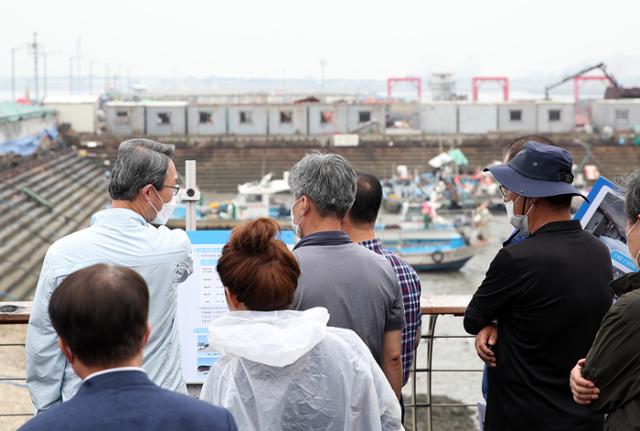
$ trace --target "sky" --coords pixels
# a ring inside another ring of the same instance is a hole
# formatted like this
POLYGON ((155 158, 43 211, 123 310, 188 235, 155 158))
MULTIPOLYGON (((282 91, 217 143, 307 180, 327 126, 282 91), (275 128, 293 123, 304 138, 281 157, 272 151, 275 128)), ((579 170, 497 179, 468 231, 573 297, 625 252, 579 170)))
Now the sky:
MULTIPOLYGON (((640 45, 633 33, 640 10, 640 2, 631 0, 583 1, 555 0, 416 0, 370 1, 352 0, 187 0, 177 1, 155 0, 72 0, 66 1, 21 0, 3 8, 0 32, 0 77, 10 77, 10 49, 26 45, 35 30, 46 51, 53 52, 48 57, 49 75, 67 76, 70 56, 75 56, 80 45, 82 74, 87 72, 91 60, 96 73, 103 73, 106 64, 124 74, 127 70, 134 76, 161 77, 210 77, 293 79, 320 78, 323 59, 325 79, 385 79, 390 76, 427 76, 432 72, 454 72, 456 76, 505 75, 514 78, 560 76, 583 66, 604 60, 617 77, 635 79, 640 75, 640 45)), ((17 53, 17 75, 33 75, 33 63, 24 50, 17 53)))

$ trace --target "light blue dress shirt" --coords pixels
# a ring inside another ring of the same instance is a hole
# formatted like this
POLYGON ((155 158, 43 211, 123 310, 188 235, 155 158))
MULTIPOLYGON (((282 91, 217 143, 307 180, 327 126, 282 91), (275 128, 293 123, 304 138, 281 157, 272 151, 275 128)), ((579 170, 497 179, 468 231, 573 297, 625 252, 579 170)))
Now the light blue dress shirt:
POLYGON ((57 241, 48 249, 36 289, 31 316, 28 324, 25 362, 28 386, 34 406, 39 412, 71 398, 76 392, 81 382, 59 349, 57 343, 57 335, 49 319, 48 305, 51 294, 66 276, 77 270, 99 263, 105 263, 126 266, 138 272, 146 280, 150 295, 149 319, 151 327, 151 334, 145 349, 143 367, 152 381, 164 389, 187 393, 182 371, 176 318, 177 306, 177 285, 186 279, 192 272, 191 243, 183 230, 171 230, 163 226, 157 228, 146 222, 142 216, 131 210, 118 208, 100 211, 93 216, 91 227, 71 234, 57 241))

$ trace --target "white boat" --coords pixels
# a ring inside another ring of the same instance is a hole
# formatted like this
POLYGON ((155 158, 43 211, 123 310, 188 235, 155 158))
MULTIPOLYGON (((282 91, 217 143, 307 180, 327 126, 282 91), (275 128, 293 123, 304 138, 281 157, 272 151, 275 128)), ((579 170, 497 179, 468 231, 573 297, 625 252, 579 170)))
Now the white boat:
POLYGON ((260 181, 246 183, 238 185, 238 195, 234 198, 233 203, 235 207, 235 218, 241 220, 252 219, 262 217, 270 217, 277 218, 287 216, 290 210, 289 206, 291 198, 288 182, 289 171, 284 171, 282 179, 273 179, 273 173, 266 174, 260 181))

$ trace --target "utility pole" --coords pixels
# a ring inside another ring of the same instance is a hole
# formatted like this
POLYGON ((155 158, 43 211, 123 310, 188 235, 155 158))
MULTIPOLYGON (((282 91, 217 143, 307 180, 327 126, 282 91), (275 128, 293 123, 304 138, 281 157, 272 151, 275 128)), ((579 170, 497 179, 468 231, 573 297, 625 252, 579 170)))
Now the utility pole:
POLYGON ((79 36, 76 41, 76 53, 75 58, 77 63, 76 64, 78 84, 78 87, 80 91, 81 94, 82 92, 82 87, 81 83, 82 75, 82 55, 81 48, 82 38, 83 37, 79 36))
POLYGON ((327 60, 323 58, 323 59, 320 60, 321 72, 321 93, 324 100, 325 90, 325 67, 327 63, 327 60))
POLYGON ((42 53, 43 59, 43 98, 44 100, 47 96, 47 92, 48 88, 47 83, 47 58, 49 53, 48 52, 44 52, 42 53))
POLYGON ((33 52, 34 62, 34 75, 35 97, 36 103, 39 103, 39 91, 38 68, 38 59, 39 55, 38 51, 39 49, 39 45, 37 41, 37 32, 33 32, 33 41, 31 47, 33 52))
POLYGON ((89 63, 89 77, 88 75, 89 81, 89 94, 92 94, 93 92, 93 64, 97 62, 93 60, 92 59, 89 63))
POLYGON ((43 49, 41 53, 41 54, 43 58, 43 98, 46 98, 48 94, 48 70, 47 66, 48 60, 48 56, 52 54, 57 54, 60 52, 58 51, 46 51, 43 49))
POLYGON ((104 93, 107 94, 108 92, 109 71, 109 64, 105 62, 104 65, 104 93))
POLYGON ((125 82, 124 65, 118 65, 118 69, 119 83, 118 90, 121 95, 123 92, 123 86, 126 85, 125 82))
POLYGON ((70 57, 69 58, 69 93, 70 95, 73 94, 73 63, 74 57, 72 56, 70 57))
POLYGON ((15 91, 16 87, 15 78, 15 55, 17 51, 24 49, 24 47, 13 47, 15 48, 11 48, 11 79, 12 97, 12 101, 15 102, 16 98, 15 91))
POLYGON ((119 72, 120 66, 118 65, 113 65, 115 66, 114 68, 113 85, 114 91, 119 92, 119 72))

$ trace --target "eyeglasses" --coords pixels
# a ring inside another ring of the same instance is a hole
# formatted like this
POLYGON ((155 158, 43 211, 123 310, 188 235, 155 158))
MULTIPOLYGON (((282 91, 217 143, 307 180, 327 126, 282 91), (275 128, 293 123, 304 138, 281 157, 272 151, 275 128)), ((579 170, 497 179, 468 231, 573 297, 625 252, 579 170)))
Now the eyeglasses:
POLYGON ((509 193, 509 189, 508 189, 504 186, 503 185, 499 185, 498 187, 500 191, 504 198, 506 198, 508 193, 509 193))
POLYGON ((180 189, 180 186, 173 186, 163 185, 162 188, 169 188, 173 189, 172 195, 175 196, 177 195, 180 189))

